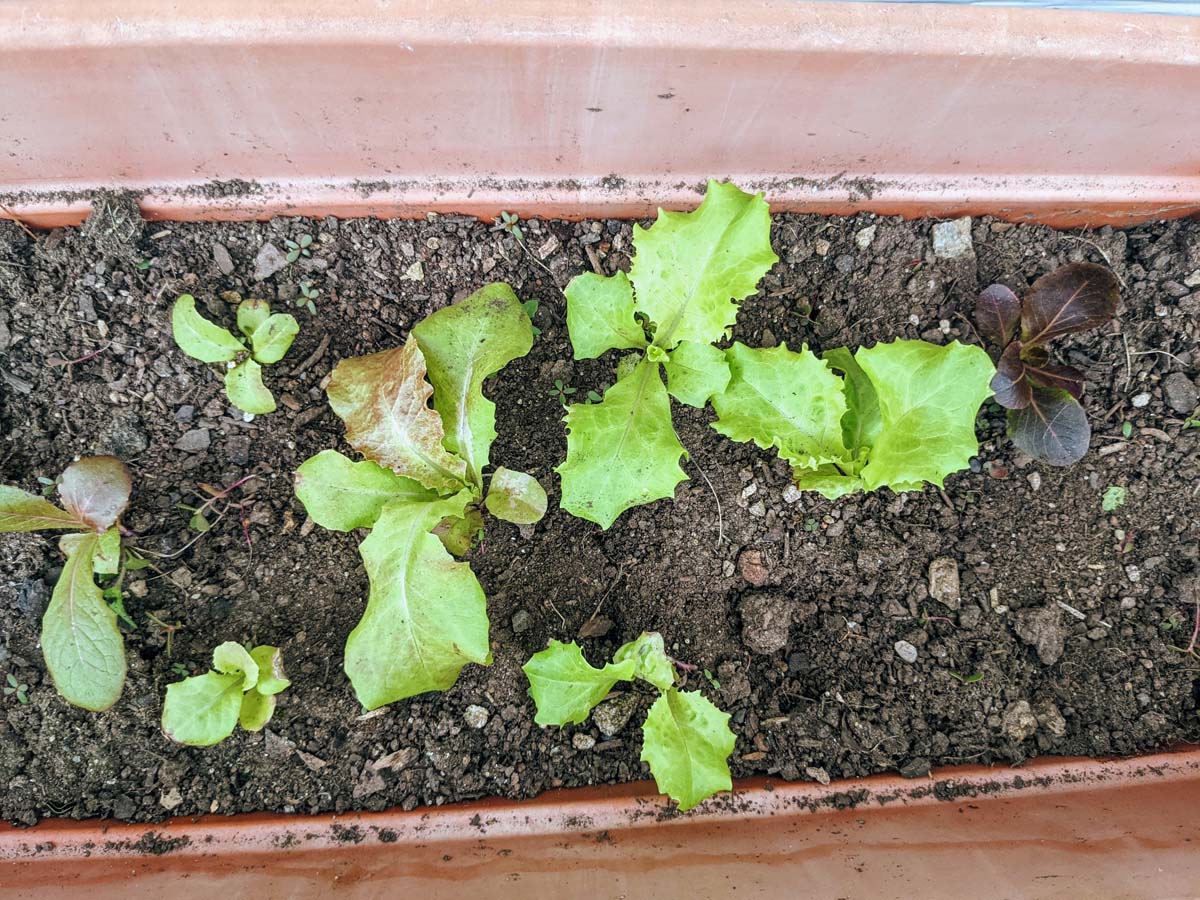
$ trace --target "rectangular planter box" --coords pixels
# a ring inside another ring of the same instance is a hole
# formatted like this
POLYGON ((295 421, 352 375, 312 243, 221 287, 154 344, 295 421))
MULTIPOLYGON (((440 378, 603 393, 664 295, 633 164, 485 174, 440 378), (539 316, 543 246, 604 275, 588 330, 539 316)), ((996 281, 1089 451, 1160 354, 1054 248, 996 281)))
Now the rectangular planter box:
MULTIPOLYGON (((695 202, 710 175, 765 191, 776 210, 917 215, 989 214, 1061 225, 1117 224, 1195 213, 1200 199, 1200 22, 1185 18, 971 8, 712 0, 607 3, 319 0, 289 5, 220 0, 167 5, 153 0, 7 0, 0 7, 0 211, 40 227, 79 222, 94 188, 138 190, 147 216, 170 219, 239 219, 280 215, 419 215, 429 210, 550 216, 635 216, 695 202)), ((380 896, 415 890, 420 897, 645 896, 1180 898, 1199 895, 1200 754, 1188 752, 1115 762, 1040 760, 1020 770, 951 769, 919 783, 885 777, 821 786, 750 783, 686 816, 672 815, 648 784, 553 794, 523 804, 493 801, 411 813, 309 818, 257 816, 178 821, 156 826, 50 822, 23 831, 0 826, 0 897, 380 896)))

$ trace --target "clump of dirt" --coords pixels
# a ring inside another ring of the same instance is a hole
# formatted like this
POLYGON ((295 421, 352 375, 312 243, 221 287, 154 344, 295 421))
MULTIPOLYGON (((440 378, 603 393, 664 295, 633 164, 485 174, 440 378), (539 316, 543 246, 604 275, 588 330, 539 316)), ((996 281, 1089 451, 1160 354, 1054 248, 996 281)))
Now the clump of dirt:
POLYGON ((1185 406, 1200 365, 1200 223, 1179 221, 1075 234, 978 218, 972 225, 973 252, 952 261, 934 256, 930 222, 874 217, 775 216, 772 240, 781 260, 746 304, 733 337, 753 345, 856 346, 897 337, 977 341, 967 321, 976 291, 995 280, 1019 288, 1068 260, 1110 264, 1124 286, 1121 317, 1113 327, 1064 342, 1065 361, 1085 371, 1093 448, 1079 465, 1059 470, 1031 462, 1005 440, 1003 411, 989 402, 979 418, 980 455, 942 490, 826 499, 789 490, 788 468, 771 454, 724 439, 709 427, 713 413, 676 406, 674 422, 691 458, 675 498, 628 512, 607 532, 558 510, 555 466, 566 453, 556 378, 583 396, 614 381, 613 360, 572 361, 560 288, 595 262, 609 273, 629 266, 631 222, 522 222, 529 248, 475 220, 445 215, 416 221, 278 219, 267 223, 177 224, 125 230, 105 214, 96 225, 31 237, 0 221, 0 481, 36 490, 38 476, 53 478, 78 454, 117 452, 132 465, 136 489, 126 523, 157 567, 129 574, 128 683, 119 704, 99 716, 69 707, 56 694, 39 658, 39 620, 63 559, 48 535, 0 535, 0 672, 30 685, 28 705, 5 696, 0 721, 0 817, 29 824, 48 814, 153 821, 172 814, 410 808, 490 795, 526 797, 548 788, 647 778, 637 727, 653 695, 632 687, 637 709, 629 725, 607 738, 592 725, 538 729, 519 666, 551 637, 572 640, 586 623, 585 653, 596 663, 643 630, 661 630, 674 657, 698 667, 687 679, 734 715, 734 774, 822 780, 893 771, 920 778, 933 764, 1018 762, 1031 756, 1131 754, 1198 737, 1196 661, 1179 652, 1191 635, 1200 529, 1196 519, 1200 433, 1185 406), (346 445, 321 388, 338 359, 396 346, 426 314, 494 279, 539 302, 535 348, 486 386, 500 408, 494 461, 533 472, 551 492, 551 514, 527 530, 494 521, 470 560, 489 598, 495 665, 466 668, 456 687, 363 717, 341 668, 342 647, 368 592, 355 537, 312 527, 291 491, 292 471, 313 452, 346 445), (213 645, 227 639, 281 645, 293 682, 269 727, 204 750, 171 745, 157 727, 166 684, 206 667, 213 645), (303 327, 289 356, 266 374, 281 409, 248 422, 226 404, 219 375, 173 348, 167 310, 179 293, 194 293, 206 313, 232 323, 229 290, 295 309, 303 327), (252 473, 203 536, 187 526, 203 484, 225 487, 252 473), (313 253, 255 283, 258 251, 311 233, 313 253), (1126 488, 1126 505, 1105 513, 1100 496, 1112 484, 1126 488), (314 316, 300 308, 302 280, 320 291, 314 316), (478 730, 463 719, 472 704, 491 714, 478 730))

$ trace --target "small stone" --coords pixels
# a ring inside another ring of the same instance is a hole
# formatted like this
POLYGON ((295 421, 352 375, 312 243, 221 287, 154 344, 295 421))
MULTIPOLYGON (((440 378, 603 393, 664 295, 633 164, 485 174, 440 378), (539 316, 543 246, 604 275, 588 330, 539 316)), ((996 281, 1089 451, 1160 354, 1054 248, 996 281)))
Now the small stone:
POLYGON ((777 592, 754 592, 744 595, 740 603, 740 612, 743 624, 742 637, 747 647, 755 653, 770 655, 780 650, 787 644, 792 617, 792 605, 787 595, 777 592))
POLYGON ((1006 707, 1002 719, 1002 734, 1012 740, 1019 743, 1031 737, 1036 733, 1038 726, 1038 721, 1027 701, 1019 700, 1011 703, 1006 707))
POLYGON ((1129 565, 1125 567, 1125 572, 1127 577, 1130 582, 1135 584, 1140 582, 1141 578, 1141 571, 1139 567, 1135 565, 1129 565))
POLYGON ((1196 269, 1183 279, 1183 285, 1190 287, 1196 287, 1200 286, 1200 269, 1196 269))
POLYGON ((940 557, 933 560, 928 569, 928 588, 931 598, 956 611, 960 606, 960 579, 957 561, 949 557, 940 557))
POLYGON ((722 573, 724 577, 729 577, 733 576, 736 570, 736 566, 732 560, 724 560, 722 564, 722 573))
POLYGON ((576 750, 585 751, 592 749, 596 743, 595 738, 590 734, 583 732, 576 732, 572 738, 572 745, 576 750))
POLYGON ((823 785, 828 785, 831 781, 829 774, 824 768, 816 767, 806 767, 804 771, 807 777, 823 785))
POLYGON ((982 610, 978 606, 971 605, 960 610, 958 620, 961 627, 965 629, 972 629, 976 627, 981 623, 983 614, 982 610))
POLYGON ((489 713, 487 709, 481 706, 475 705, 469 705, 464 712, 464 720, 469 727, 477 730, 485 727, 489 719, 489 713))
POLYGON ((848 274, 854 270, 855 264, 855 260, 853 256, 849 254, 839 254, 835 260, 835 268, 840 272, 844 274, 848 274))
POLYGON ((230 254, 227 248, 221 243, 214 243, 212 247, 212 252, 214 261, 223 275, 228 276, 232 274, 234 270, 234 265, 230 254))
POLYGON ((1123 597, 1120 602, 1120 609, 1128 611, 1137 607, 1137 599, 1133 597, 1123 597))
POLYGON ((370 764, 372 769, 379 771, 386 769, 398 772, 414 764, 420 757, 420 753, 416 748, 408 747, 387 754, 375 760, 370 764))
POLYGON ((1066 630, 1062 623, 1061 611, 1055 604, 1039 608, 1018 610, 1014 614, 1014 629, 1019 638, 1026 643, 1035 647, 1042 663, 1046 665, 1054 665, 1062 656, 1065 646, 1066 630))
POLYGON ((1176 372, 1167 376, 1163 383, 1164 395, 1168 406, 1174 411, 1181 414, 1190 414, 1200 403, 1200 390, 1185 374, 1176 372))
POLYGON ((918 655, 917 647, 905 640, 899 640, 894 645, 894 649, 897 655, 905 662, 911 664, 916 662, 918 655))
POLYGON ((190 423, 193 419, 195 415, 195 406, 186 404, 181 406, 176 410, 175 417, 176 421, 183 423, 190 423))
POLYGON ((178 787, 173 787, 161 793, 159 803, 165 810, 169 811, 173 810, 183 803, 183 797, 178 787))
POLYGON ((1146 392, 1142 392, 1132 397, 1131 402, 1132 406, 1136 408, 1144 408, 1148 406, 1151 400, 1151 395, 1146 392))
POLYGON ((934 255, 943 259, 956 259, 974 255, 971 228, 972 221, 970 217, 963 217, 952 221, 936 223, 932 229, 934 255))
POLYGON ((408 266, 401 278, 401 280, 420 282, 424 280, 423 266, 420 259, 408 266))
POLYGON ((763 561, 762 553, 757 550, 743 550, 738 559, 738 565, 741 577, 755 587, 761 587, 768 581, 769 573, 767 568, 763 561))
POLYGON ((903 778, 910 779, 923 778, 929 775, 931 770, 931 763, 929 759, 923 758, 915 758, 902 765, 899 769, 899 773, 903 778))
POLYGON ((750 505, 748 511, 751 516, 758 518, 763 518, 766 514, 765 504, 760 500, 750 505))
POLYGON ((361 775, 352 790, 352 798, 358 800, 372 795, 386 788, 386 783, 380 774, 375 770, 368 767, 361 775))
POLYGON ((1067 723, 1059 709, 1053 702, 1047 700, 1039 703, 1033 710, 1040 727, 1051 735, 1060 738, 1067 734, 1067 723))
POLYGON ((253 274, 253 281, 264 281, 285 267, 287 263, 286 255, 272 244, 268 242, 261 247, 255 258, 253 274))
POLYGON ((1035 492, 1039 490, 1042 484, 1042 477, 1038 471, 1032 471, 1027 476, 1027 480, 1031 488, 1035 492))
POLYGON ((828 254, 832 246, 829 240, 823 239, 817 239, 814 243, 814 250, 817 255, 823 257, 828 254))
POLYGON ((857 231, 854 238, 857 246, 860 250, 867 250, 874 240, 877 226, 871 225, 857 231))
POLYGON ((207 451, 211 444, 210 432, 206 427, 187 431, 176 443, 174 448, 184 452, 195 453, 207 451))
POLYGON ((560 244, 556 236, 550 235, 537 249, 538 258, 544 261, 559 249, 560 244))
POLYGON ((782 498, 786 504, 794 504, 802 498, 803 493, 794 483, 789 483, 784 489, 782 493, 782 498))
POLYGON ((526 609, 520 609, 513 614, 511 621, 512 629, 515 634, 520 634, 526 632, 532 625, 532 616, 526 609))
POLYGON ((592 712, 592 721, 605 737, 611 737, 619 733, 629 722, 637 706, 637 697, 630 693, 624 693, 598 705, 592 712))

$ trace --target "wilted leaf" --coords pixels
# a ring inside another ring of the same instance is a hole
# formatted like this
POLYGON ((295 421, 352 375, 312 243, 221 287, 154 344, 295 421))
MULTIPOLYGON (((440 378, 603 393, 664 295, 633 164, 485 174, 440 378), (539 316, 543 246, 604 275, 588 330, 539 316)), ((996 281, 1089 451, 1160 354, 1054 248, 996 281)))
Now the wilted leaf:
POLYGON ((59 543, 67 559, 42 620, 41 643, 47 668, 59 693, 73 705, 95 711, 107 710, 119 697, 125 680, 126 666, 123 641, 114 611, 104 602, 102 593, 93 580, 93 560, 100 538, 94 534, 65 535, 59 543))
POLYGON ((132 487, 131 476, 126 466, 117 458, 110 456, 84 457, 71 464, 62 474, 58 488, 61 499, 67 510, 97 533, 106 531, 115 524, 128 505, 132 487))
POLYGON ((282 654, 278 647, 266 645, 260 645, 253 648, 250 654, 257 665, 259 673, 255 688, 256 692, 265 695, 273 695, 277 694, 289 686, 291 682, 286 676, 283 664, 282 654))
POLYGON ((276 708, 276 698, 274 694, 265 695, 256 690, 252 690, 243 694, 238 717, 238 722, 243 729, 249 732, 258 732, 269 722, 276 708))
POLYGON ((529 693, 536 705, 535 722, 542 726, 576 724, 584 722, 591 711, 609 692, 618 681, 632 679, 636 666, 633 659, 618 663, 610 663, 599 669, 592 666, 587 662, 577 644, 551 640, 548 648, 536 654, 522 667, 530 683, 529 693))
POLYGON ((425 379, 426 363, 416 338, 411 334, 403 347, 341 361, 334 369, 327 391, 332 409, 345 421, 347 441, 369 459, 441 492, 455 491, 466 482, 466 464, 443 447, 445 435, 441 416, 427 404, 434 390, 425 379))
POLYGON ((641 349, 648 346, 644 331, 634 317, 634 299, 631 285, 626 273, 619 271, 609 278, 592 273, 584 273, 573 278, 564 292, 567 302, 567 324, 575 360, 597 358, 609 349, 641 349))
POLYGON ((614 663, 623 663, 630 660, 636 665, 630 678, 640 678, 664 691, 673 687, 676 675, 674 663, 667 654, 662 636, 656 632, 642 633, 638 638, 625 644, 617 650, 613 657, 614 663))
POLYGON ((210 363, 230 361, 246 350, 245 346, 227 330, 216 325, 206 319, 196 311, 194 296, 184 295, 177 300, 172 309, 172 329, 175 342, 185 354, 203 362, 210 363))
POLYGON ((571 404, 565 419, 568 431, 566 460, 556 469, 562 480, 561 506, 574 515, 597 523, 607 529, 625 509, 673 495, 676 485, 687 478, 678 464, 685 452, 672 427, 670 401, 656 364, 645 359, 636 370, 607 390, 600 404, 571 404))
POLYGON ((1116 485, 1112 485, 1105 490, 1102 497, 1102 509, 1107 512, 1115 511, 1125 504, 1126 500, 1126 489, 1122 486, 1116 485))
POLYGON ((982 291, 976 301, 975 320, 980 333, 984 340, 998 347, 1004 347, 1012 338, 1020 319, 1021 309, 1020 301, 1012 290, 1002 284, 993 284, 982 291))
POLYGON ((1090 428, 1084 410, 1068 391, 1034 384, 1030 403, 1025 409, 1008 411, 1008 433, 1014 444, 1035 459, 1057 466, 1069 465, 1081 459, 1086 453, 1090 444, 1090 428))
POLYGON ((1063 335, 1095 328, 1107 323, 1115 316, 1119 300, 1119 284, 1109 268, 1090 263, 1071 263, 1037 279, 1024 299, 1021 319, 1022 329, 1021 340, 1027 347, 1045 344, 1063 335))
POLYGON ((735 746, 735 737, 728 725, 729 715, 722 712, 698 692, 681 692, 671 688, 663 693, 650 709, 643 727, 643 747, 641 759, 649 764, 659 790, 677 801, 681 810, 686 811, 717 792, 732 789, 732 783, 727 761, 735 746))
POLYGON ((636 307, 658 325, 653 343, 666 350, 684 340, 704 344, 720 341, 736 321, 737 302, 755 292, 759 280, 778 259, 771 247, 769 207, 761 194, 749 195, 731 184, 709 181, 705 199, 696 210, 686 213, 659 211, 658 220, 649 230, 634 224, 634 255, 629 276, 636 290, 636 307))
POLYGON ((237 724, 243 701, 242 676, 211 671, 167 686, 162 717, 162 730, 169 739, 189 746, 212 746, 230 736, 237 724))
POLYGON ((709 344, 701 344, 685 341, 676 346, 669 354, 664 362, 669 394, 684 404, 702 409, 712 397, 725 391, 731 378, 729 364, 723 351, 709 344))
POLYGON ((267 414, 276 411, 276 400, 262 382, 262 366, 253 359, 247 358, 226 373, 225 378, 225 386, 228 399, 236 408, 253 415, 267 414))
POLYGON ((297 470, 295 476, 295 493, 314 521, 326 529, 348 531, 361 527, 372 527, 385 504, 395 500, 426 501, 436 499, 437 494, 411 478, 400 476, 370 460, 355 462, 334 450, 325 450, 306 460, 297 470))
POLYGON ((432 533, 440 539, 446 550, 455 556, 461 557, 466 555, 481 538, 484 526, 483 516, 478 507, 470 504, 460 516, 451 516, 444 518, 434 528, 432 533))
POLYGON ((395 501, 384 508, 371 533, 360 548, 372 588, 365 613, 348 638, 345 650, 345 668, 360 702, 368 710, 428 691, 449 689, 466 663, 490 663, 489 628, 484 593, 468 565, 454 560, 431 531, 443 518, 462 514, 472 494, 466 489, 455 496, 430 503, 395 501))
POLYGON ((259 671, 257 663, 248 651, 240 643, 228 641, 217 646, 213 652, 213 668, 223 674, 230 675, 239 675, 242 679, 242 691, 248 691, 254 688, 258 681, 259 671))
POLYGON ((88 526, 70 513, 60 509, 44 498, 7 485, 0 485, 0 532, 23 532, 56 529, 86 529, 88 526))
POLYGON ((1006 348, 998 360, 995 374, 992 378, 989 386, 994 393, 994 398, 999 405, 1009 409, 1023 409, 1030 403, 1032 386, 1026 376, 1026 367, 1020 356, 1022 345, 1020 341, 1013 341, 1006 348))
POLYGON ((496 436, 494 403, 482 394, 482 382, 513 360, 527 354, 532 346, 532 328, 530 320, 510 287, 503 283, 492 283, 457 303, 435 312, 411 329, 428 368, 428 378, 433 387, 433 403, 445 428, 443 446, 466 462, 466 477, 477 487, 482 487, 482 473, 489 463, 489 449, 496 436))
POLYGON ((273 364, 282 359, 290 348, 299 330, 298 321, 290 314, 272 314, 257 327, 250 339, 254 359, 263 365, 273 364))
POLYGON ((546 492, 534 477, 526 473, 499 467, 493 473, 485 503, 489 512, 501 519, 516 524, 534 524, 545 515, 548 502, 546 492))

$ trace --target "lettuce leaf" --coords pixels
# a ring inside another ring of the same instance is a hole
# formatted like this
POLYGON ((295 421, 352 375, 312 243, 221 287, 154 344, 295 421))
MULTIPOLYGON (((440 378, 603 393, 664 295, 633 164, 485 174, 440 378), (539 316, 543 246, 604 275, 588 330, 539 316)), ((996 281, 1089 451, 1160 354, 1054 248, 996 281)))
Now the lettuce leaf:
POLYGON ((686 811, 717 792, 731 790, 732 782, 727 760, 737 742, 728 724, 730 718, 697 691, 685 692, 670 688, 662 693, 650 709, 643 727, 643 749, 640 758, 649 765, 659 790, 677 800, 680 810, 686 811))
POLYGON ((636 662, 632 659, 607 664, 602 668, 595 668, 587 662, 577 644, 551 640, 548 648, 534 655, 522 668, 530 683, 529 693, 536 703, 535 722, 542 726, 576 724, 584 722, 593 708, 604 699, 618 681, 628 681, 634 677, 636 662))

